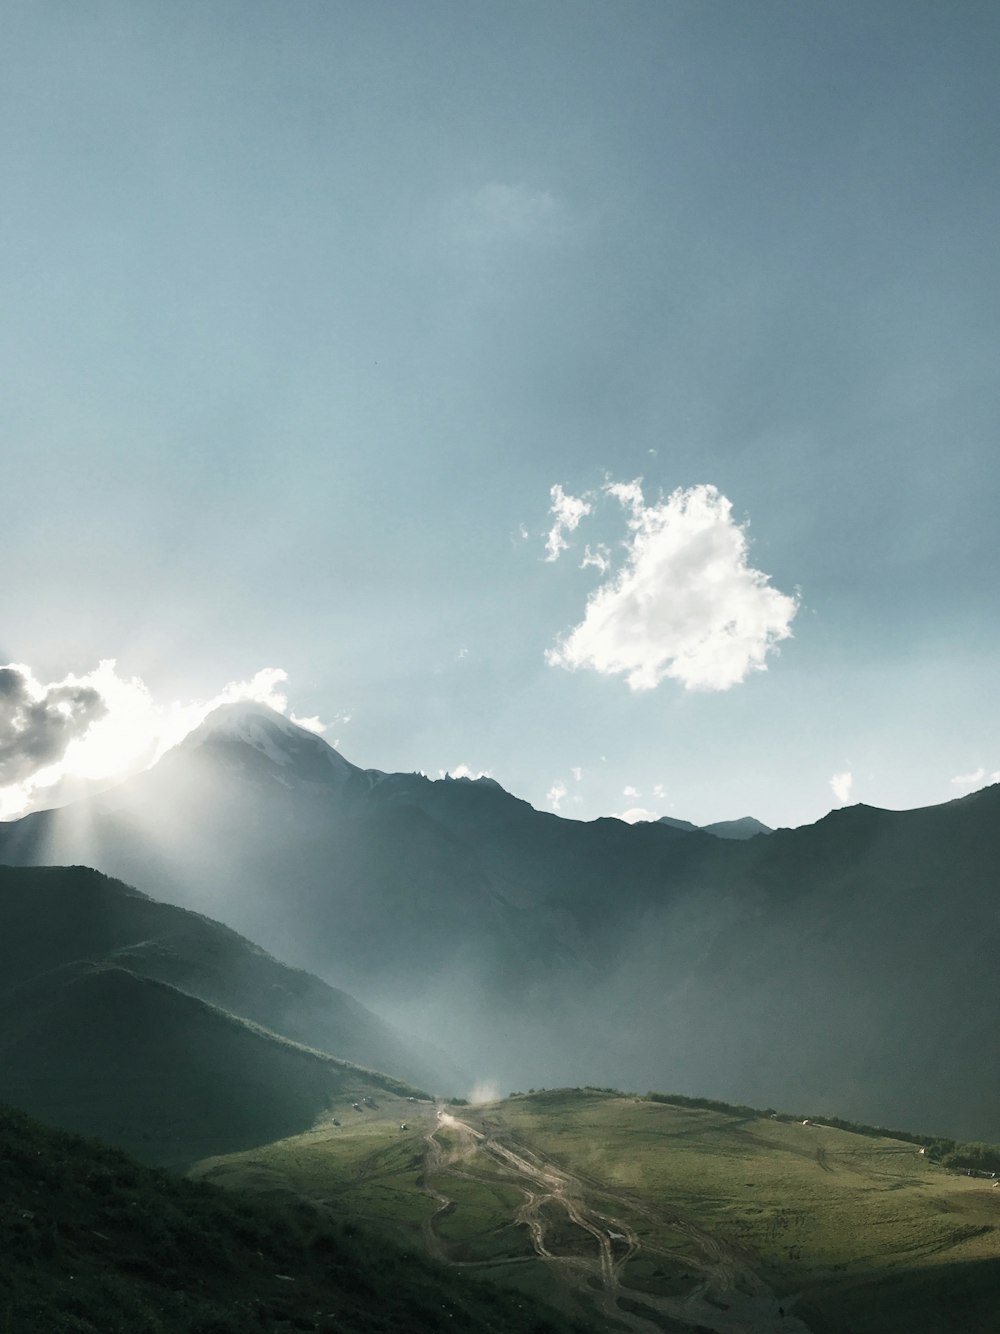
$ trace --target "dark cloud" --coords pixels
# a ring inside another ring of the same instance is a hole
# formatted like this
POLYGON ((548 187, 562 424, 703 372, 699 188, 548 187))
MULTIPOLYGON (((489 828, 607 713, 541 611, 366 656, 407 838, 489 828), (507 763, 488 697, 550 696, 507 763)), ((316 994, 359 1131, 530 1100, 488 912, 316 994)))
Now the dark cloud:
POLYGON ((72 740, 82 735, 92 723, 107 714, 107 707, 100 693, 92 687, 63 684, 48 686, 40 696, 29 676, 16 666, 0 667, 0 786, 22 781, 38 770, 59 760, 72 740))

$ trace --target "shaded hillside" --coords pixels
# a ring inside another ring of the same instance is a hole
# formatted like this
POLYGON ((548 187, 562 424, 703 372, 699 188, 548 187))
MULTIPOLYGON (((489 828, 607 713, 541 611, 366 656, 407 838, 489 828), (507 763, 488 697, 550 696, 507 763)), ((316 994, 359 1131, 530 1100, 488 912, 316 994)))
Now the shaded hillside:
POLYGON ((425 1085, 449 1087, 459 1077, 451 1071, 446 1056, 398 1033, 352 997, 299 969, 288 967, 230 929, 201 915, 152 900, 136 889, 84 867, 23 869, 0 866, 0 981, 9 987, 71 963, 112 963, 136 975, 157 980, 291 1040, 363 1066, 384 1070, 425 1085))
POLYGON ((358 770, 314 736, 257 706, 221 711, 150 772, 89 804, 30 817, 0 829, 0 858, 88 860, 115 874, 136 875, 158 895, 217 914, 284 956, 340 983, 404 1027, 418 1026, 481 1076, 507 1086, 591 1082, 641 1088, 665 1085, 736 1101, 809 1106, 870 1123, 894 1123, 965 1138, 1000 1139, 1000 1113, 990 1052, 1000 1004, 993 961, 1000 941, 995 899, 1000 850, 1000 788, 927 810, 893 813, 850 807, 805 828, 737 840, 658 823, 579 822, 536 811, 489 780, 442 780, 358 770))
MULTIPOLYGON (((1000 981, 995 964, 1000 946, 1000 917, 996 911, 997 867, 1000 863, 1000 788, 991 788, 961 800, 923 810, 892 812, 857 806, 834 812, 810 828, 781 832, 742 845, 728 876, 743 898, 744 915, 720 934, 691 971, 667 1038, 687 1079, 705 1088, 721 1088, 720 1072, 750 1100, 775 1102, 774 1089, 789 1102, 883 1124, 909 1123, 922 1130, 975 1138, 1000 1135, 1000 1103, 992 1051, 1000 1012, 1000 981)), ((637 969, 640 976, 657 976, 658 962, 648 949, 637 969)))
POLYGON ((280 1331, 328 1331, 340 1334, 407 1334, 448 1329, 485 1334, 570 1334, 570 1323, 533 1303, 443 1270, 354 1227, 348 1220, 324 1218, 306 1206, 245 1199, 144 1167, 116 1150, 43 1127, 21 1114, 0 1107, 0 1328, 13 1334, 274 1334, 280 1331))
POLYGON ((250 1147, 308 1129, 337 1096, 348 1092, 355 1098, 389 1087, 410 1087, 287 1041, 170 987, 115 966, 71 965, 5 990, 0 997, 0 1098, 59 1127, 102 1137, 151 1162, 182 1165, 206 1153, 250 1147))

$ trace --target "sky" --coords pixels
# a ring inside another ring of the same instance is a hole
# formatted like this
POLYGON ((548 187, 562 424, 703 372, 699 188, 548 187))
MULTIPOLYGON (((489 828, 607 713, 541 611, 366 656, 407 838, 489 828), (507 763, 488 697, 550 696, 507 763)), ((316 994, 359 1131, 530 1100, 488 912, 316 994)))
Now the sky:
POLYGON ((649 0, 239 0, 6 1, 0 67, 0 472, 6 576, 0 590, 0 772, 0 816, 16 814, 42 782, 147 762, 215 702, 256 696, 288 708, 363 768, 488 774, 538 807, 576 818, 673 816, 703 823, 751 814, 774 826, 804 824, 849 801, 899 808, 950 800, 998 777, 1000 272, 995 253, 1000 220, 1000 9, 990 0, 649 0))

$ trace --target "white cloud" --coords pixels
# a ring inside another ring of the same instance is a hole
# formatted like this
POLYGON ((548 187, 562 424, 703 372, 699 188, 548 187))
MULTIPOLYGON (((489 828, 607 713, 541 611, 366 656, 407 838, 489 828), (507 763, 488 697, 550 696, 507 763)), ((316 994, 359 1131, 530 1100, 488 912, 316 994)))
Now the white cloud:
POLYGON ((950 780, 953 785, 961 787, 975 787, 1000 782, 1000 771, 989 771, 981 765, 977 770, 968 774, 957 775, 950 780))
POLYGON ((580 565, 581 570, 593 566, 602 574, 606 573, 611 563, 609 547, 599 543, 593 549, 589 544, 585 546, 583 558, 580 565))
POLYGON ((549 512, 555 516, 555 520, 547 536, 546 543, 546 560, 550 562, 557 560, 561 552, 569 548, 563 533, 574 531, 583 517, 592 512, 592 505, 585 500, 565 493, 558 483, 550 488, 551 503, 549 512))
POLYGON ((656 813, 647 809, 640 807, 634 807, 622 812, 614 813, 613 817, 630 824, 655 821, 659 818, 656 813))
POLYGON ((571 773, 574 779, 574 781, 578 783, 582 781, 583 772, 582 767, 576 766, 571 768, 571 773))
POLYGON ((853 780, 852 772, 844 772, 833 775, 830 780, 830 786, 837 800, 842 804, 846 804, 850 799, 853 780))
POLYGON ((623 792, 623 796, 633 798, 638 798, 640 795, 639 791, 632 785, 624 787, 623 792))
POLYGON ((482 770, 474 771, 467 765, 463 763, 450 770, 439 770, 439 776, 442 778, 448 777, 454 779, 458 779, 462 778, 473 779, 488 778, 492 777, 492 771, 488 770, 482 770))
POLYGON ((666 790, 663 784, 658 783, 653 786, 653 794, 655 798, 662 799, 666 797, 666 790))
POLYGON ((327 725, 322 722, 318 716, 301 717, 291 714, 290 719, 295 725, 319 735, 325 733, 327 729, 327 725))
MULTIPOLYGON (((629 538, 624 566, 589 596, 583 620, 544 656, 550 664, 572 669, 587 667, 604 674, 624 674, 632 691, 649 690, 669 677, 688 689, 725 690, 744 680, 752 670, 766 670, 766 657, 779 642, 791 635, 790 625, 798 609, 797 600, 769 586, 769 577, 747 564, 748 545, 744 527, 733 520, 731 502, 710 484, 675 490, 666 500, 646 506, 639 482, 607 484, 604 490, 628 511, 629 538)), ((557 524, 554 556, 562 549, 557 524)))
MULTIPOLYGON (((164 752, 179 742, 215 708, 233 702, 256 701, 284 714, 288 709, 288 699, 282 688, 288 674, 281 668, 263 668, 248 680, 231 682, 209 699, 159 704, 141 678, 119 676, 115 659, 105 659, 90 673, 68 676, 61 682, 37 688, 43 692, 68 689, 96 693, 105 711, 86 731, 69 742, 61 757, 19 782, 0 787, 0 818, 12 818, 45 805, 47 794, 65 778, 110 782, 151 766, 164 752)), ((319 717, 295 718, 291 720, 317 733, 325 728, 319 717)))
POLYGON ((560 781, 555 782, 546 795, 546 798, 550 803, 554 811, 558 811, 562 802, 566 797, 568 790, 565 784, 560 781))

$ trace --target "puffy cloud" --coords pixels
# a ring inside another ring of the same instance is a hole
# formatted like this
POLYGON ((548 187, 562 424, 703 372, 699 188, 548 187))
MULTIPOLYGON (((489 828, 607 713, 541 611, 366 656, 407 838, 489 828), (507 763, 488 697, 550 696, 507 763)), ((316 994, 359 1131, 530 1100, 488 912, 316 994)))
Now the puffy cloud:
POLYGON ((1000 782, 1000 771, 988 771, 985 767, 981 766, 973 772, 967 774, 954 776, 950 781, 954 785, 960 787, 975 787, 1000 782))
POLYGON ((833 775, 830 780, 830 786, 838 802, 845 804, 850 800, 853 778, 853 774, 849 771, 833 775))
POLYGON ((585 546, 583 558, 580 565, 581 570, 593 566, 603 575, 610 568, 611 562, 609 549, 606 545, 598 543, 593 549, 589 544, 585 546))
MULTIPOLYGON (((229 703, 255 700, 283 714, 288 711, 288 700, 283 687, 288 675, 282 668, 264 668, 247 680, 231 682, 209 699, 159 704, 141 678, 119 676, 114 659, 105 659, 93 671, 50 685, 39 685, 25 666, 0 669, 0 818, 12 818, 58 800, 59 785, 70 778, 107 783, 146 768, 201 723, 214 708, 229 703), (27 692, 36 710, 36 728, 29 739, 17 712, 27 692), (40 732, 37 723, 37 705, 45 705, 47 720, 40 732), (22 758, 33 753, 31 764, 22 758)), ((323 731, 325 726, 318 717, 296 718, 291 720, 313 732, 323 731)), ((339 721, 348 721, 350 715, 341 715, 339 721)))
POLYGON ((642 822, 650 822, 655 821, 659 818, 656 813, 647 809, 640 807, 634 807, 622 812, 614 813, 613 817, 631 824, 642 822))
MULTIPOLYGON (((744 526, 733 520, 731 502, 710 484, 675 490, 667 499, 646 506, 639 482, 607 484, 604 490, 626 509, 629 534, 624 565, 589 596, 583 620, 545 655, 548 663, 570 669, 587 667, 604 674, 624 674, 632 691, 650 690, 666 679, 674 679, 688 689, 725 690, 744 680, 752 670, 765 670, 767 654, 790 635, 798 600, 771 587, 768 576, 748 565, 748 544, 744 526)), ((557 525, 550 536, 554 559, 561 549, 561 528, 557 525)))
POLYGON ((546 798, 550 803, 554 811, 560 810, 561 803, 567 795, 568 790, 565 784, 560 781, 555 782, 546 795, 546 798))
POLYGON ((583 770, 581 766, 571 767, 571 773, 574 779, 574 781, 578 783, 582 781, 583 774, 583 770))
POLYGON ((462 778, 476 780, 482 778, 488 778, 492 777, 492 771, 488 770, 482 770, 474 771, 467 765, 463 763, 450 770, 440 770, 438 775, 442 778, 446 777, 454 779, 458 779, 462 778))
POLYGON ((638 798, 640 795, 639 791, 633 786, 628 785, 623 790, 623 796, 633 798, 638 798))
POLYGON ((16 663, 0 668, 0 786, 22 783, 60 760, 73 740, 86 734, 92 725, 107 713, 107 707, 99 692, 91 686, 68 676, 63 682, 42 686, 28 668, 16 663))
POLYGON ((290 721, 299 727, 312 732, 318 735, 325 733, 327 729, 327 725, 322 722, 317 715, 305 717, 301 717, 291 714, 290 721))
POLYGON ((585 499, 566 494, 558 483, 550 488, 551 503, 550 512, 554 517, 554 522, 546 538, 546 561, 555 561, 568 546, 564 534, 575 530, 582 518, 592 513, 592 505, 585 499))

